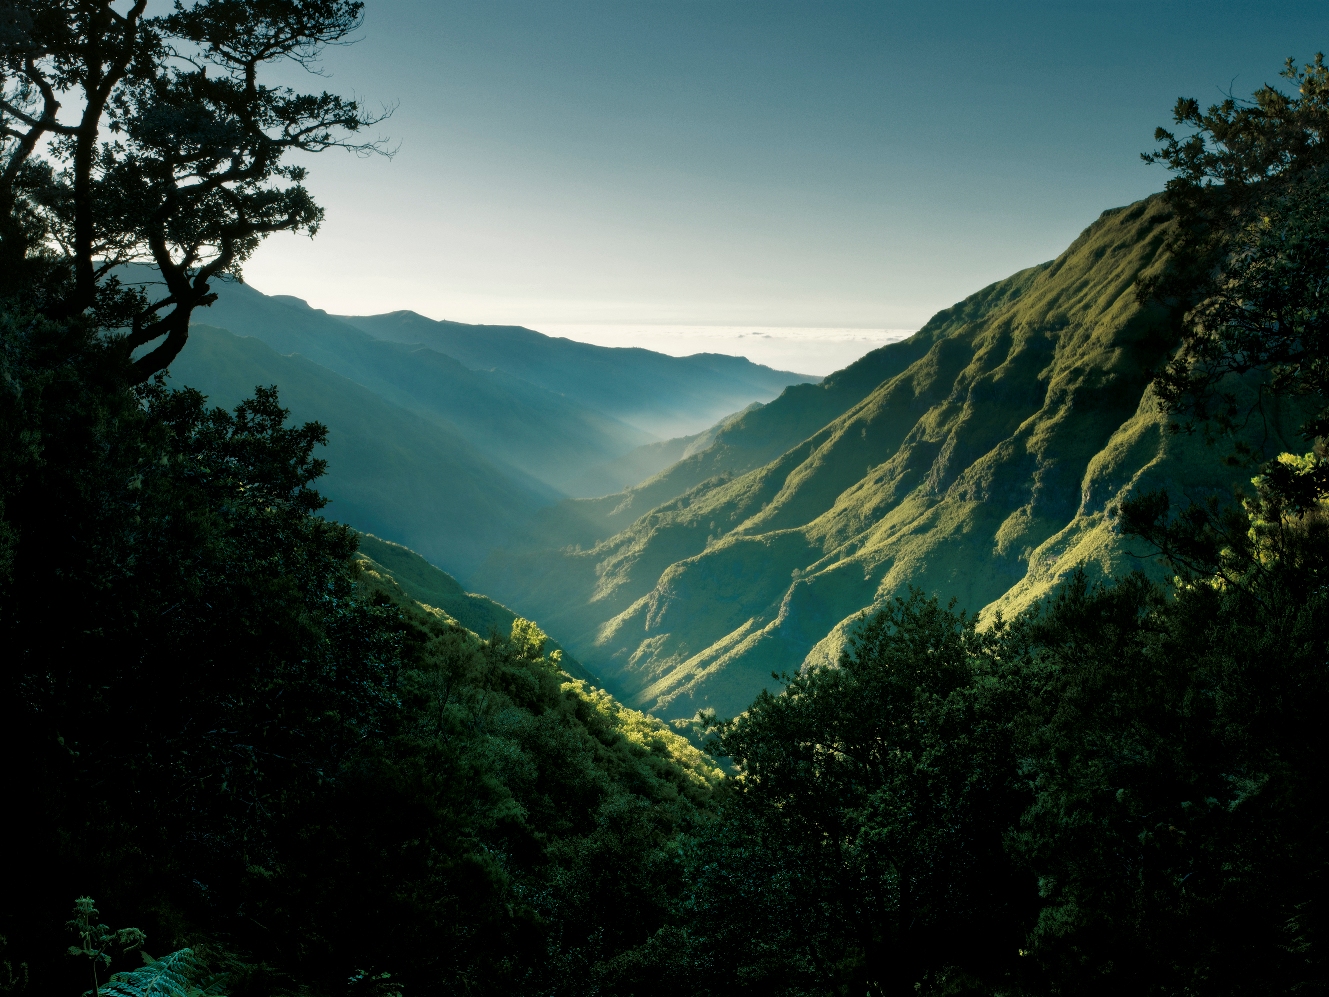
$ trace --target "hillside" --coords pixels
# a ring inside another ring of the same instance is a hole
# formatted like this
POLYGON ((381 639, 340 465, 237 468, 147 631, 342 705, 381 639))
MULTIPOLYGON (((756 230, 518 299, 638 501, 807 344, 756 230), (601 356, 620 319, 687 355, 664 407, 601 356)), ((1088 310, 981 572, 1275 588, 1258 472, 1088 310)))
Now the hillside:
MULTIPOLYGON (((440 611, 444 618, 465 628, 484 640, 493 633, 509 635, 517 615, 507 607, 484 595, 468 592, 450 575, 410 549, 367 533, 361 533, 359 540, 359 560, 368 567, 393 580, 406 596, 428 608, 440 611)), ((598 680, 551 638, 547 643, 548 649, 564 651, 560 666, 572 677, 598 685, 598 680)))
POLYGON ((220 283, 217 302, 196 316, 199 322, 228 329, 238 335, 255 337, 282 354, 298 354, 367 388, 390 403, 410 410, 458 435, 511 474, 528 475, 561 494, 565 485, 586 469, 620 457, 659 437, 592 409, 566 395, 524 381, 500 370, 474 370, 456 359, 427 347, 381 341, 295 298, 264 295, 244 284, 220 283))
POLYGON ((328 427, 327 474, 317 487, 332 500, 324 515, 348 522, 363 532, 374 532, 400 540, 446 568, 466 578, 495 544, 509 542, 550 495, 539 483, 514 477, 475 449, 457 431, 388 402, 365 387, 299 355, 284 356, 253 337, 237 337, 224 330, 195 325, 187 348, 172 366, 171 382, 198 388, 215 404, 230 407, 252 394, 256 385, 279 384, 281 403, 291 410, 293 421, 319 421, 328 427))
POLYGON ((346 322, 379 338, 396 343, 421 345, 445 354, 474 369, 500 371, 573 399, 578 403, 662 439, 692 435, 753 402, 769 401, 790 384, 819 381, 816 377, 772 369, 735 356, 709 354, 675 357, 638 348, 609 348, 546 335, 522 327, 477 325, 431 320, 413 312, 401 311, 382 315, 343 317, 346 322))
MULTIPOLYGON (((280 353, 300 355, 367 388, 384 399, 452 430, 510 474, 534 478, 557 495, 594 495, 618 489, 660 470, 676 460, 677 450, 650 446, 700 432, 731 413, 775 397, 786 385, 810 379, 757 365, 740 358, 705 355, 677 358, 639 349, 612 349, 548 337, 525 329, 436 323, 410 312, 353 320, 371 331, 312 307, 296 297, 268 295, 236 282, 216 282, 217 300, 194 316, 196 322, 260 340, 280 353), (406 330, 405 342, 381 334, 382 319, 393 319, 388 328, 406 330)), ((155 272, 145 267, 131 267, 122 275, 131 280, 150 280, 155 272)))
MULTIPOLYGON (((706 706, 730 716, 744 709, 773 672, 835 658, 857 616, 915 585, 956 599, 971 611, 1015 611, 1041 596, 1078 565, 1095 574, 1118 575, 1144 563, 1113 530, 1112 508, 1132 487, 1163 486, 1191 497, 1226 491, 1243 475, 1223 468, 1197 438, 1171 435, 1146 390, 1148 374, 1173 346, 1164 315, 1142 309, 1134 294, 1135 278, 1160 266, 1168 215, 1154 198, 1106 213, 1057 259, 998 282, 939 314, 909 340, 876 351, 818 385, 799 385, 721 428, 712 444, 631 490, 607 498, 561 504, 538 514, 544 549, 514 547, 489 559, 476 584, 547 623, 625 702, 670 717, 685 717, 706 706)), ((1280 413, 1270 410, 1268 426, 1252 427, 1251 441, 1277 451, 1287 439, 1280 413)))

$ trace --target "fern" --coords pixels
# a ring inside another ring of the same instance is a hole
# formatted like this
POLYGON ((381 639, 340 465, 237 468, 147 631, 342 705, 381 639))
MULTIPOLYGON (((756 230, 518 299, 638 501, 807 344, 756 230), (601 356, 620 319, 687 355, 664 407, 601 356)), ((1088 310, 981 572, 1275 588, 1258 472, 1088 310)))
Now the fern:
POLYGON ((190 948, 184 948, 156 960, 144 954, 146 965, 134 971, 114 974, 106 984, 99 988, 98 997, 224 997, 225 975, 212 972, 204 961, 190 948))

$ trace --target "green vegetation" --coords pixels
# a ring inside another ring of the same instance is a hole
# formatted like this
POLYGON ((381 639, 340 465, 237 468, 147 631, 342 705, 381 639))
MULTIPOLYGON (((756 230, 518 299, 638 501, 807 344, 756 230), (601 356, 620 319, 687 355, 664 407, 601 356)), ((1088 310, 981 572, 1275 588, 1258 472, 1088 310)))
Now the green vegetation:
MULTIPOLYGON (((4 579, 0 623, 11 657, 3 697, 5 750, 25 763, 6 769, 3 791, 26 815, 12 845, 26 858, 8 879, 3 931, 11 961, 25 963, 35 991, 77 990, 78 967, 55 958, 69 896, 91 892, 115 922, 141 924, 152 952, 222 945, 236 986, 263 993, 306 986, 335 991, 356 974, 410 988, 469 988, 474 992, 540 991, 550 978, 588 981, 630 972, 633 950, 676 928, 681 876, 674 839, 706 814, 720 772, 677 734, 566 674, 537 627, 521 619, 486 640, 406 596, 388 571, 357 566, 357 535, 314 514, 322 502, 308 487, 323 467, 312 455, 321 427, 288 428, 270 391, 228 413, 186 390, 104 388, 69 364, 43 374, 11 369, 25 389, 6 438, 29 440, 36 457, 5 500, 14 556, 4 579)), ((444 586, 398 554, 415 585, 444 586)), ((462 596, 455 608, 495 613, 497 606, 462 596)), ((107 362, 98 344, 84 342, 94 372, 107 362)), ((111 970, 130 972, 117 950, 111 970)))
MULTIPOLYGON (((618 496, 560 504, 536 519, 556 548, 495 555, 477 577, 477 585, 541 618, 624 701, 665 716, 686 717, 705 707, 729 716, 743 710, 774 670, 795 670, 805 662, 833 663, 860 612, 877 610, 910 585, 951 596, 989 616, 999 609, 1010 616, 1050 593, 1077 569, 1099 579, 1134 571, 1149 548, 1121 535, 1114 510, 1133 489, 1166 487, 1180 503, 1230 492, 1250 474, 1224 465, 1199 437, 1168 433, 1169 418, 1149 386, 1150 374, 1178 342, 1169 310, 1137 300, 1136 281, 1161 270, 1174 214, 1156 198, 1103 214, 1060 258, 993 285, 936 316, 910 340, 882 348, 820 384, 799 386, 720 431, 711 447, 618 496)), ((1296 398, 1265 399, 1265 420, 1249 421, 1241 438, 1271 454, 1291 447, 1303 415, 1296 398)), ((1252 399, 1256 389, 1237 383, 1230 390, 1252 399)))
MULTIPOLYGON (((566 673, 538 627, 523 618, 482 637, 407 596, 385 568, 361 566, 356 532, 319 515, 327 427, 290 424, 271 387, 211 408, 200 393, 144 376, 180 353, 192 309, 206 302, 217 267, 242 261, 265 231, 315 226, 319 213, 279 154, 288 147, 323 147, 363 120, 340 99, 232 86, 269 57, 307 59, 358 23, 359 4, 281 0, 255 4, 210 0, 155 18, 93 2, 3 8, 4 207, 0 350, 0 722, 12 857, 0 912, 5 988, 41 993, 99 993, 547 993, 554 989, 616 989, 681 932, 679 836, 709 814, 720 771, 683 738, 566 673), (84 132, 43 150, 71 170, 53 173, 32 153, 52 123, 26 113, 41 101, 46 73, 89 103, 84 132), (224 203, 182 194, 163 217, 152 198, 173 181, 156 157, 166 147, 199 152, 181 168, 200 171, 224 203), (118 282, 116 266, 149 251, 166 276, 170 297, 154 308, 118 282), (123 141, 90 167, 80 157, 101 124, 106 100, 123 141), (203 75, 173 61, 171 46, 190 44, 221 71, 203 75), (68 952, 67 909, 75 896, 78 946, 68 952), (111 932, 87 897, 95 896, 110 923, 142 926, 111 932), (165 335, 165 343, 137 360, 131 350, 165 335), (217 153, 218 135, 243 147, 217 153)), ((479 489, 470 504, 500 518, 514 507, 511 489, 486 492, 486 463, 464 443, 324 368, 216 330, 195 330, 190 349, 220 381, 278 367, 302 406, 339 407, 336 428, 363 487, 400 488, 406 450, 479 489)), ((463 595, 451 604, 461 614, 498 614, 498 605, 463 595)), ((414 569, 407 584, 445 590, 443 580, 414 569)))
POLYGON ((367 114, 358 103, 325 90, 315 95, 261 81, 277 65, 314 66, 323 47, 347 41, 361 24, 360 0, 182 4, 148 15, 146 0, 116 7, 106 1, 28 0, 4 3, 0 58, 0 152, 1 297, 23 296, 53 320, 87 315, 105 328, 122 330, 116 341, 122 356, 145 350, 131 362, 138 383, 169 366, 187 342, 192 313, 214 300, 213 282, 236 274, 265 238, 275 232, 316 233, 324 215, 304 184, 308 169, 289 158, 339 148, 365 154, 384 151, 383 140, 362 140, 360 134, 387 116, 367 114), (130 263, 151 263, 165 291, 151 297, 120 282, 115 271, 130 263))
MULTIPOLYGON (((255 40, 301 58, 341 35, 360 8, 321 0, 206 0, 158 20, 87 3, 4 9, 3 114, 30 129, 46 71, 93 99, 104 83, 129 138, 90 169, 78 134, 46 151, 75 161, 68 175, 33 166, 31 133, 7 124, 2 257, 19 265, 0 282, 0 767, 11 860, 0 905, 0 990, 105 995, 805 995, 1318 994, 1329 988, 1326 936, 1329 498, 1319 297, 1324 275, 1322 144, 1329 94, 1323 62, 1292 72, 1297 98, 1262 91, 1251 106, 1177 107, 1197 132, 1156 154, 1178 174, 1165 196, 1107 214, 1055 262, 1014 275, 942 314, 912 339, 721 423, 669 469, 618 496, 546 509, 540 520, 559 556, 510 551, 488 567, 501 584, 539 599, 641 704, 737 704, 732 720, 705 713, 684 726, 710 753, 590 683, 538 624, 463 586, 411 550, 326 518, 319 448, 339 433, 362 487, 399 488, 390 447, 413 445, 475 485, 490 469, 459 437, 315 363, 221 331, 195 327, 192 353, 221 384, 278 367, 302 406, 337 406, 335 425, 291 424, 274 387, 218 406, 147 371, 131 351, 146 319, 114 325, 143 303, 91 258, 93 244, 132 256, 159 224, 152 122, 286 127, 347 103, 234 93, 237 54, 255 40), (169 38, 222 49, 219 90, 169 61, 169 38), (1123 572, 1130 543, 1161 557, 1167 576, 1123 572), (956 591, 981 613, 962 613, 913 583, 956 591), (117 173, 122 152, 153 181, 133 200, 134 170, 117 173), (54 254, 66 222, 75 226, 71 257, 54 254)), ((215 231, 217 205, 188 196, 171 219, 189 288, 162 307, 187 318, 211 276, 192 239, 215 231)), ((317 220, 295 170, 273 169, 225 203, 287 206, 298 229, 317 220)), ((240 227, 215 258, 241 258, 261 232, 240 227)), ((508 501, 506 484, 476 501, 508 501)))
MULTIPOLYGON (((439 613, 440 617, 478 635, 509 635, 520 617, 510 609, 484 595, 469 593, 450 575, 431 564, 413 550, 368 534, 360 534, 357 559, 365 572, 393 580, 407 599, 420 603, 426 610, 439 613)), ((561 669, 576 678, 598 686, 597 680, 572 658, 554 640, 547 640, 548 649, 559 652, 561 669)))
POLYGON ((694 961, 728 986, 700 987, 705 993, 1051 993, 1270 994, 1317 992, 1325 985, 1323 938, 1326 821, 1325 760, 1319 728, 1329 695, 1323 664, 1329 646, 1324 589, 1278 573, 1247 586, 1191 585, 1171 593, 1139 576, 1102 588, 1077 576, 1044 608, 988 630, 917 592, 883 610, 855 635, 838 667, 811 667, 719 729, 719 749, 731 755, 743 775, 710 834, 696 843, 694 961))
POLYGON ((1154 544, 1175 574, 1167 586, 1139 574, 1094 583, 1078 570, 1054 594, 1008 621, 995 611, 986 627, 916 590, 855 626, 835 665, 811 663, 732 721, 713 723, 717 745, 739 768, 733 792, 697 847, 692 894, 694 962, 735 993, 1321 993, 1326 987, 1324 886, 1329 867, 1322 718, 1329 703, 1327 596, 1329 536, 1323 429, 1325 343, 1318 330, 1322 131, 1329 89, 1319 59, 1287 75, 1301 86, 1295 99, 1262 91, 1248 108, 1228 103, 1202 115, 1192 101, 1178 104, 1177 119, 1197 126, 1194 138, 1168 144, 1159 156, 1179 174, 1166 199, 1177 211, 1166 269, 1140 273, 1138 301, 1171 289, 1168 318, 1182 348, 1164 360, 1153 417, 1181 441, 1187 416, 1226 447, 1195 456, 1250 472, 1262 455, 1238 429, 1237 415, 1280 400, 1284 426, 1300 424, 1312 453, 1282 453, 1265 462, 1238 503, 1211 493, 1171 514, 1177 491, 1138 478, 1117 513, 1124 532, 1154 544))

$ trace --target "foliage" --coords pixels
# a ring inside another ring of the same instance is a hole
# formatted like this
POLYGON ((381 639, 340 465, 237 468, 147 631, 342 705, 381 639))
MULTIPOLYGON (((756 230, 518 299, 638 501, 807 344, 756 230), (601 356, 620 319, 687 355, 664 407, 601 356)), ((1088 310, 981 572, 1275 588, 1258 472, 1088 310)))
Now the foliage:
MULTIPOLYGON (((354 532, 318 517, 321 426, 288 427, 274 390, 264 389, 232 411, 208 408, 200 395, 152 383, 128 390, 107 374, 109 347, 90 328, 8 313, 5 340, 4 511, 12 560, 0 586, 0 627, 7 648, 2 725, 9 758, 2 791, 27 816, 13 846, 27 858, 10 878, 2 929, 39 990, 70 989, 74 971, 49 958, 63 922, 55 901, 91 887, 116 916, 181 949, 219 942, 239 960, 235 992, 338 991, 354 976, 360 990, 468 988, 473 992, 577 992, 616 972, 613 962, 673 924, 681 877, 674 838, 705 814, 719 772, 681 738, 562 673, 538 626, 518 618, 511 633, 485 640, 407 598, 388 576, 359 568, 354 532)), ((90 935, 89 951, 108 951, 90 935)))
POLYGON ((1314 991, 1324 985, 1324 954, 1312 944, 1293 956, 1292 922, 1312 927, 1325 868, 1322 768, 1316 729, 1328 690, 1321 669, 1327 634, 1316 619, 1324 612, 1323 593, 1296 591, 1295 579, 1275 578, 1284 599, 1263 603, 1242 587, 1185 586, 1173 599, 1139 579, 1096 591, 1083 584, 1071 586, 1032 628, 1039 666, 1022 752, 1038 794, 1011 844, 1037 876, 1043 908, 1031 934, 1031 952, 1052 980, 1077 990, 1236 993, 1314 991))
POLYGON ((865 622, 838 666, 805 670, 789 679, 780 696, 763 693, 743 717, 718 725, 714 751, 728 755, 741 772, 714 833, 696 846, 693 899, 698 937, 709 975, 719 993, 894 992, 926 979, 1001 976, 1012 967, 1033 894, 1003 853, 1003 833, 1019 815, 1027 795, 1016 777, 1011 724, 993 721, 993 697, 1002 698, 997 636, 976 632, 974 621, 914 592, 865 622))
POLYGON ((41 0, 0 6, 0 259, 4 260, 0 297, 19 297, 57 321, 94 310, 102 327, 130 330, 118 340, 122 357, 161 338, 161 343, 133 362, 132 376, 141 382, 168 366, 186 342, 191 311, 214 300, 209 282, 234 275, 266 235, 278 231, 316 232, 323 213, 304 186, 305 168, 285 161, 288 154, 340 147, 368 153, 382 145, 352 138, 382 118, 366 114, 357 102, 326 93, 306 94, 261 82, 260 71, 284 60, 311 67, 324 47, 345 41, 360 23, 359 0, 180 0, 170 12, 148 17, 146 0, 136 0, 123 13, 109 0, 41 0), (157 299, 120 285, 115 268, 138 259, 153 262, 166 287, 157 299))
MULTIPOLYGON (((1173 118, 1194 130, 1182 139, 1160 127, 1155 137, 1165 145, 1144 160, 1165 164, 1173 173, 1165 196, 1180 218, 1171 245, 1173 260, 1168 272, 1141 286, 1141 295, 1166 298, 1181 310, 1182 347, 1155 375, 1156 393, 1170 412, 1186 417, 1185 428, 1192 431, 1198 421, 1230 434, 1243 416, 1231 387, 1232 376, 1258 372, 1276 396, 1304 396, 1314 411, 1301 430, 1311 441, 1329 430, 1329 335, 1325 327, 1325 290, 1329 272, 1329 145, 1329 69, 1321 54, 1301 69, 1289 58, 1282 75, 1297 88, 1295 97, 1266 84, 1247 102, 1231 98, 1202 112, 1194 99, 1179 99, 1173 118)), ((1275 464, 1265 467, 1264 490, 1277 492, 1283 475, 1275 464)), ((1324 469, 1298 480, 1324 482, 1324 469)), ((1259 457, 1238 445, 1238 456, 1259 457)), ((1307 496, 1292 499, 1307 508, 1307 496)))
POLYGON ((1161 126, 1155 133, 1155 140, 1164 143, 1160 150, 1143 156, 1145 163, 1163 163, 1176 174, 1169 186, 1174 190, 1217 184, 1237 188, 1329 164, 1329 71, 1322 54, 1317 54, 1312 63, 1299 68, 1293 58, 1288 58, 1281 75, 1298 89, 1295 97, 1273 86, 1265 85, 1256 90, 1250 102, 1230 98, 1203 111, 1195 98, 1178 98, 1173 115, 1175 123, 1195 129, 1191 134, 1180 138, 1161 126))
POLYGON ((69 955, 86 957, 90 960, 94 985, 88 993, 94 997, 221 997, 227 976, 212 971, 203 957, 190 948, 181 949, 157 960, 142 950, 147 936, 138 928, 126 928, 113 931, 103 924, 94 924, 99 915, 92 898, 82 897, 75 900, 74 917, 67 926, 79 938, 79 944, 68 949, 69 955), (111 948, 118 948, 122 954, 139 952, 145 965, 135 970, 113 974, 106 984, 98 984, 97 968, 111 965, 111 948))
POLYGON ((80 897, 75 902, 73 919, 67 922, 67 927, 77 936, 79 944, 68 947, 68 954, 77 957, 85 957, 89 960, 93 979, 92 995, 100 994, 97 969, 110 965, 112 947, 117 948, 126 953, 140 950, 145 940, 144 932, 136 928, 126 928, 113 931, 105 924, 94 923, 100 915, 91 897, 80 897))
POLYGON ((1259 595, 1242 586, 1189 585, 1169 593, 1140 576, 1100 587, 1078 577, 1048 604, 987 632, 917 592, 866 623, 839 667, 803 671, 778 696, 762 695, 746 715, 718 726, 715 750, 729 753, 740 772, 715 826, 690 852, 692 931, 699 993, 1255 993, 1320 992, 1326 982, 1321 895, 1329 865, 1320 716, 1329 705, 1325 593, 1275 564, 1259 595))
MULTIPOLYGON (((916 591, 861 624, 837 667, 805 667, 779 695, 761 694, 746 714, 715 726, 714 752, 729 756, 739 771, 714 826, 696 839, 689 857, 693 984, 700 992, 820 993, 1323 993, 1329 986, 1323 895, 1329 867, 1323 716, 1329 705, 1324 454, 1318 440, 1309 455, 1285 453, 1265 464, 1240 505, 1192 504, 1173 517, 1167 491, 1143 492, 1122 506, 1121 529, 1155 542, 1177 575, 1169 588, 1140 575, 1093 584, 1080 572, 1042 604, 980 633, 971 621, 916 591)), ((1167 198, 1176 218, 1170 270, 1144 274, 1142 300, 1159 299, 1183 313, 1181 350, 1154 383, 1166 405, 1235 432, 1234 377, 1262 374, 1271 397, 1325 404, 1319 296, 1325 269, 1322 234, 1326 69, 1320 60, 1290 74, 1300 99, 1265 88, 1249 108, 1229 102, 1203 115, 1193 101, 1178 104, 1177 119, 1199 130, 1185 141, 1160 131, 1161 158, 1180 173, 1167 198)))
MULTIPOLYGON (((62 317, 42 295, 79 277, 30 241, 20 261, 55 276, 0 307, 0 679, 1 795, 17 814, 4 908, 5 987, 77 993, 91 964, 94 993, 402 994, 1322 993, 1329 988, 1324 899, 1329 862, 1323 717, 1329 706, 1323 453, 1286 454, 1264 468, 1244 506, 1171 513, 1161 492, 1124 507, 1123 525, 1162 547, 1177 577, 1170 589, 1139 575, 1099 585, 1078 574, 1043 604, 989 627, 918 591, 858 621, 838 662, 805 668, 714 729, 712 749, 734 778, 663 724, 566 673, 541 626, 513 614, 506 632, 472 633, 441 608, 413 601, 381 563, 356 557, 357 535, 320 516, 323 426, 292 426, 271 387, 227 411, 142 374, 104 327, 111 310, 62 317), (174 951, 139 968, 120 964, 148 935, 174 951), (100 896, 110 919, 146 926, 113 933, 85 893, 100 896), (65 926, 80 940, 61 962, 65 926)), ((608 598, 654 535, 671 534, 694 564, 725 550, 746 598, 806 621, 808 579, 780 559, 848 534, 796 532, 789 518, 845 493, 869 453, 893 463, 894 483, 871 500, 899 508, 915 484, 974 506, 997 503, 993 490, 934 464, 941 439, 960 439, 947 400, 968 384, 965 419, 1024 426, 1045 401, 1027 395, 1012 367, 1085 399, 1090 420, 1137 405, 1157 314, 1119 301, 1158 257, 1162 216, 1147 205, 1107 220, 1062 260, 991 288, 934 325, 925 340, 862 367, 890 375, 808 444, 781 451, 809 474, 759 467, 731 480, 701 482, 646 518, 637 546, 597 575, 608 598), (1076 272, 1102 278, 1075 306, 1081 347, 1150 340, 1093 391, 1036 346, 1072 326, 1063 304, 1076 272), (919 402, 934 403, 932 446, 915 446, 919 402), (1012 316, 1036 316, 1015 344, 1012 316)), ((1200 332, 1183 343, 1192 376, 1241 374, 1234 342, 1279 395, 1318 393, 1316 172, 1293 167, 1320 154, 1316 142, 1274 160, 1233 138, 1266 126, 1230 108, 1201 122, 1233 150, 1266 167, 1224 181, 1310 200, 1221 232, 1228 287, 1186 307, 1220 350, 1204 369, 1200 332)), ((346 4, 228 4, 216 0, 147 24, 203 47, 263 41, 263 16, 349 17, 346 4)), ((124 64, 124 129, 133 150, 137 85, 157 109, 211 86, 209 75, 124 64)), ((641 611, 656 626, 689 579, 671 568, 653 601, 635 595, 613 626, 641 611)), ((21 223, 57 232, 59 199, 26 205, 21 223)), ((66 40, 84 72, 90 32, 130 29, 112 18, 66 40)), ((1019 430, 997 428, 986 453, 1019 430)))
POLYGON ((1229 464, 1261 464, 1252 495, 1238 494, 1239 504, 1227 505, 1216 495, 1171 514, 1172 498, 1161 492, 1138 494, 1122 505, 1124 530, 1149 540, 1190 579, 1216 578, 1226 585, 1243 587, 1268 605, 1273 596, 1261 596, 1272 570, 1300 573, 1297 586, 1309 592, 1324 576, 1323 501, 1329 494, 1329 468, 1321 439, 1329 428, 1329 350, 1323 297, 1329 277, 1329 171, 1325 141, 1329 120, 1329 69, 1320 55, 1300 70, 1290 58, 1282 75, 1298 88, 1296 97, 1265 85, 1247 103, 1230 99, 1202 113, 1194 100, 1179 100, 1173 117, 1195 131, 1182 140, 1162 128, 1156 133, 1164 148, 1144 158, 1173 170, 1166 197, 1181 219, 1172 242, 1173 262, 1166 276, 1142 287, 1141 294, 1170 294, 1181 308, 1182 347, 1154 376, 1157 395, 1171 416, 1187 420, 1173 430, 1216 429, 1233 443, 1229 464), (1238 428, 1256 414, 1263 423, 1268 398, 1295 402, 1302 411, 1301 435, 1314 444, 1304 456, 1285 451, 1274 458, 1234 437, 1238 428), (1252 402, 1237 402, 1241 379, 1260 384, 1252 402))
MULTIPOLYGON (((1159 396, 1172 411, 1187 413, 1193 426, 1195 420, 1213 422, 1224 432, 1233 429, 1241 415, 1233 392, 1223 384, 1226 377, 1257 371, 1268 375, 1268 388, 1278 394, 1307 396, 1319 408, 1329 391, 1329 336, 1325 329, 1325 276, 1329 269, 1329 242, 1324 230, 1329 220, 1329 171, 1302 171, 1294 178, 1266 181, 1267 187, 1247 197, 1256 202, 1234 216, 1223 233, 1221 249, 1207 253, 1212 275, 1192 281, 1193 303, 1183 318, 1183 348, 1160 372, 1155 382, 1159 396)), ((1326 429, 1322 411, 1307 423, 1303 433, 1312 438, 1326 429)))
POLYGON ((211 972, 205 961, 191 948, 183 948, 157 960, 145 955, 145 965, 135 970, 115 974, 96 994, 107 997, 224 997, 226 980, 224 975, 211 972))

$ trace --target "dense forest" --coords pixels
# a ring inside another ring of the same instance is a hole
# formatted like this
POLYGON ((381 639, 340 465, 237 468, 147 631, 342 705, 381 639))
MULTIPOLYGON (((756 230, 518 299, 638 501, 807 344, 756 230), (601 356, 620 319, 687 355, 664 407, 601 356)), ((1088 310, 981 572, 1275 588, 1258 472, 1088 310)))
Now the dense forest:
POLYGON ((1329 708, 1328 437, 1329 66, 1287 64, 1284 85, 1208 108, 1183 99, 1149 159, 1173 173, 1159 202, 1165 263, 1139 275, 1132 292, 1156 319, 1150 403, 1249 483, 1240 493, 1184 505, 1166 491, 1140 488, 1114 509, 1113 528, 1168 565, 1167 576, 1073 577, 1027 609, 980 620, 941 593, 911 589, 854 625, 838 661, 797 668, 736 715, 669 724, 616 702, 531 621, 419 574, 403 552, 320 515, 325 427, 293 424, 270 386, 228 410, 165 380, 196 319, 269 232, 315 231, 322 216, 289 154, 380 147, 362 136, 379 122, 353 101, 256 83, 274 61, 307 61, 357 27, 361 4, 347 0, 201 0, 149 17, 145 0, 26 0, 0 6, 0 647, 0 783, 10 844, 0 897, 0 992, 38 994, 624 994, 1317 994, 1329 990, 1325 714, 1329 708), (1260 453, 1242 433, 1275 402, 1297 413, 1302 452, 1260 453), (119 280, 126 263, 152 263, 162 282, 148 289, 119 280))

